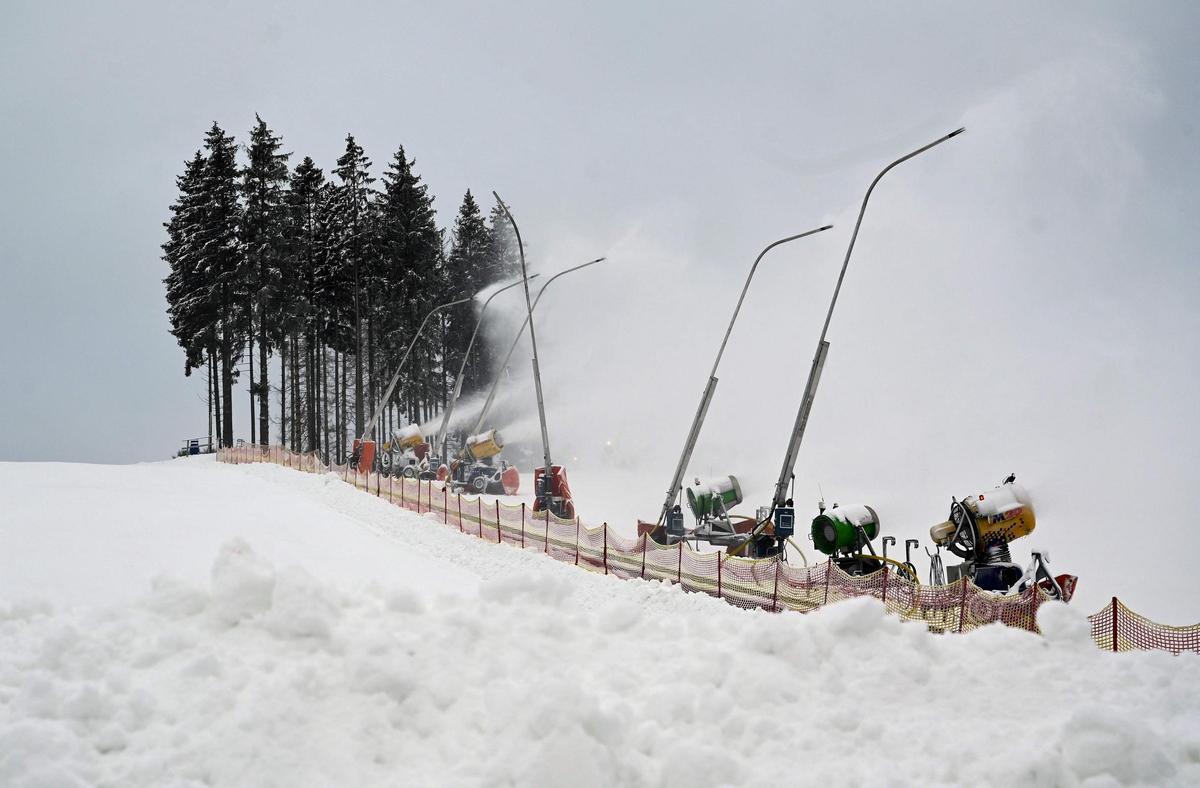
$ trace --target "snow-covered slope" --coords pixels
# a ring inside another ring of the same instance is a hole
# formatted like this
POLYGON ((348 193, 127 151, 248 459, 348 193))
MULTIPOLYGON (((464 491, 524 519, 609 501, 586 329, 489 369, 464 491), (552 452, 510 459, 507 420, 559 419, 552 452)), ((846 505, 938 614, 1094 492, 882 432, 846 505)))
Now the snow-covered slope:
POLYGON ((998 627, 942 638, 888 616, 868 599, 836 605, 807 616, 740 611, 717 601, 659 585, 594 575, 506 545, 488 544, 325 479, 271 466, 220 466, 202 460, 129 467, 0 465, 0 777, 0 785, 388 785, 392 784, 653 785, 783 784, 1184 785, 1200 782, 1200 657, 1099 652, 1088 637, 1082 611, 1048 604, 1042 610, 1043 637, 998 627))

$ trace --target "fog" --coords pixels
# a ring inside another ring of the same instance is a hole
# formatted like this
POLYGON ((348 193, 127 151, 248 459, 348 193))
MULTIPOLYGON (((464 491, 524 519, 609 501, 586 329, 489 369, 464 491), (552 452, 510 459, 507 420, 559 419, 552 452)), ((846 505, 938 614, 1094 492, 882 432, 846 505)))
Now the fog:
MULTIPOLYGON (((1150 617, 1177 623, 1196 620, 1197 575, 1164 555, 1197 552, 1195 471, 1200 467, 1200 278, 1195 237, 1199 68, 1192 39, 1200 13, 1191 4, 858 4, 839 6, 609 3, 589 10, 534 3, 499 6, 131 3, 113 11, 92 4, 8 3, 0 27, 0 115, 5 126, 0 193, 0 460, 140 461, 167 458, 182 438, 204 433, 203 382, 182 377, 183 356, 167 331, 159 246, 176 176, 214 119, 243 141, 256 111, 283 136, 286 147, 329 168, 352 131, 377 167, 402 143, 436 196, 440 224, 449 225, 464 191, 501 193, 519 220, 531 269, 545 275, 605 254, 606 262, 556 281, 538 309, 537 328, 553 457, 567 466, 582 516, 626 529, 656 514, 739 289, 753 257, 772 240, 831 222, 835 229, 776 249, 762 262, 718 374, 720 382, 687 478, 732 473, 742 479, 748 513, 770 496, 857 208, 872 177, 891 160, 961 125, 967 132, 889 173, 874 193, 829 333, 831 349, 796 470, 796 504, 869 502, 881 515, 885 533, 924 540, 953 497, 986 490, 1014 471, 1038 505, 1039 531, 1013 545, 1020 562, 1033 546, 1050 550, 1053 570, 1081 575, 1077 604, 1092 610, 1113 594, 1150 617)), ((494 417, 524 469, 541 456, 527 346, 516 353, 494 417)), ((494 301, 484 339, 505 351, 524 306, 517 290, 494 301)), ((238 437, 249 437, 244 413, 236 413, 238 437)))

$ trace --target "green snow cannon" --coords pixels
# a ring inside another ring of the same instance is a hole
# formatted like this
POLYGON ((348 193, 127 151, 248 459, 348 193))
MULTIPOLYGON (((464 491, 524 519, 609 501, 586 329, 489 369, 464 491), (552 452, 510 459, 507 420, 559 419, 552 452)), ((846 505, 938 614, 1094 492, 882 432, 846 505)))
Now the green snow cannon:
POLYGON ((833 508, 820 513, 812 522, 811 537, 816 549, 825 554, 831 556, 841 552, 860 552, 863 546, 862 534, 858 531, 860 526, 869 541, 879 535, 879 517, 871 507, 864 505, 853 505, 833 508))
POLYGON ((743 501, 742 491, 737 478, 731 475, 698 484, 694 487, 687 488, 687 504, 698 521, 711 516, 719 516, 743 501))

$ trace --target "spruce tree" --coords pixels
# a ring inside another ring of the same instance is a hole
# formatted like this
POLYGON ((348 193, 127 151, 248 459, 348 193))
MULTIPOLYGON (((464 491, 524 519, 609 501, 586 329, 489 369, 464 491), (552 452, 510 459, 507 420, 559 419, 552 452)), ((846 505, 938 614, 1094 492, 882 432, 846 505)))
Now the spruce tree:
MULTIPOLYGON (((447 259, 447 273, 451 288, 448 301, 468 297, 495 281, 494 274, 489 268, 490 258, 490 232, 469 189, 463 199, 452 230, 452 244, 447 259)), ((450 369, 457 372, 475 326, 477 305, 472 302, 455 307, 448 316, 446 328, 447 363, 450 369)), ((468 363, 463 392, 468 393, 479 387, 480 381, 487 379, 491 364, 486 351, 486 343, 476 342, 468 363)))
MULTIPOLYGON (((428 311, 434 307, 442 293, 438 283, 441 237, 437 227, 433 199, 428 193, 428 188, 413 170, 414 160, 408 160, 401 146, 394 155, 383 178, 383 191, 378 204, 378 235, 381 257, 380 269, 381 315, 384 379, 389 378, 428 311)), ((429 393, 426 387, 429 372, 436 354, 437 336, 430 330, 415 349, 402 378, 405 412, 410 420, 419 421, 421 404, 426 404, 429 393)))
POLYGON ((367 236, 371 228, 371 184, 375 181, 369 174, 371 162, 352 135, 347 134, 345 151, 339 159, 334 173, 340 181, 337 190, 338 219, 336 252, 350 270, 352 278, 352 323, 354 330, 352 351, 355 357, 354 410, 354 433, 356 437, 362 433, 365 421, 364 408, 362 319, 363 315, 362 290, 371 280, 372 242, 367 236))
POLYGON ((217 350, 221 387, 222 421, 221 440, 226 447, 233 443, 232 390, 236 364, 240 356, 245 321, 242 306, 246 289, 238 233, 240 210, 238 199, 238 173, 234 137, 227 136, 215 121, 205 137, 206 156, 197 194, 199 203, 195 237, 198 270, 204 271, 204 301, 211 312, 209 327, 211 345, 217 350))
POLYGON ((284 189, 288 176, 287 160, 291 154, 280 152, 281 141, 256 113, 256 125, 251 131, 247 166, 241 171, 241 187, 244 203, 240 232, 245 264, 246 306, 247 320, 252 336, 257 329, 259 380, 251 382, 251 394, 258 399, 258 439, 263 446, 269 443, 269 384, 267 355, 280 339, 283 323, 280 315, 283 295, 281 290, 285 265, 284 224, 284 189))

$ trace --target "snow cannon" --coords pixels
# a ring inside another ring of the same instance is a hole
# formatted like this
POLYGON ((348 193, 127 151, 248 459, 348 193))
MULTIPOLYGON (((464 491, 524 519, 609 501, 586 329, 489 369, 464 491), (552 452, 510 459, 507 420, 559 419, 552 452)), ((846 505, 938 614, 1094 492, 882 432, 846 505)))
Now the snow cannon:
POLYGON ((419 426, 414 424, 411 424, 396 431, 393 435, 392 444, 400 451, 413 450, 425 442, 419 426))
POLYGON ((938 548, 945 547, 964 562, 946 567, 947 580, 952 583, 964 577, 969 578, 982 589, 1002 594, 1019 593, 1036 583, 1052 597, 1067 601, 1078 579, 1071 575, 1051 576, 1047 567, 1049 556, 1044 552, 1032 551, 1033 561, 1024 571, 1012 560, 1009 543, 1033 532, 1036 526, 1036 517, 1030 497, 1023 487, 1015 483, 1015 475, 1010 475, 1002 484, 987 492, 952 500, 949 519, 930 528, 930 537, 938 548))
POLYGON ((878 537, 880 528, 878 514, 868 505, 854 505, 842 507, 836 505, 832 508, 821 512, 812 522, 811 535, 815 548, 824 554, 832 556, 839 553, 860 552, 867 542, 878 537))
POLYGON ((559 519, 568 520, 575 518, 575 511, 572 497, 565 470, 561 465, 552 465, 548 490, 546 485, 545 470, 544 466, 539 466, 534 469, 534 493, 535 497, 533 507, 535 513, 548 510, 559 519))
POLYGON ((835 505, 827 510, 823 502, 819 504, 819 515, 812 520, 810 537, 816 549, 832 558, 834 563, 851 575, 865 575, 880 570, 886 562, 879 558, 870 542, 880 534, 880 519, 873 508, 863 504, 844 506, 835 505))
POLYGON ((470 457, 476 460, 481 460, 499 455, 503 448, 503 443, 497 429, 492 429, 482 433, 470 436, 466 440, 466 450, 470 457))
POLYGON ((686 493, 688 506, 699 523, 707 518, 724 516, 727 511, 744 500, 740 484, 735 476, 729 475, 702 483, 697 478, 696 486, 687 488, 686 493))

